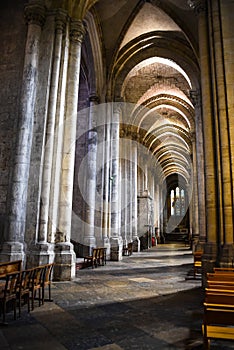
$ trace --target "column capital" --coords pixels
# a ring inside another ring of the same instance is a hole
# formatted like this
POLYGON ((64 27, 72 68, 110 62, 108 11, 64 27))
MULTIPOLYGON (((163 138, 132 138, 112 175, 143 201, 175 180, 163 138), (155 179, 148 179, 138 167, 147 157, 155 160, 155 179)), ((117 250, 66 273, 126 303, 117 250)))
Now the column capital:
POLYGON ((70 25, 70 40, 75 43, 79 43, 81 44, 83 40, 83 38, 85 34, 85 29, 84 25, 81 20, 73 20, 72 18, 70 25))
POLYGON ((56 12, 55 18, 56 32, 59 33, 63 33, 65 29, 68 18, 67 12, 62 9, 58 9, 56 12))
POLYGON ((196 14, 198 14, 202 12, 205 12, 207 9, 207 5, 205 0, 187 0, 188 5, 194 10, 196 14))
POLYGON ((200 107, 201 103, 201 97, 200 90, 190 90, 190 98, 192 102, 195 107, 200 107))
POLYGON ((27 24, 34 24, 38 25, 42 27, 44 25, 45 21, 45 11, 46 11, 45 7, 42 3, 38 1, 38 2, 35 1, 25 6, 24 13, 24 17, 27 24))

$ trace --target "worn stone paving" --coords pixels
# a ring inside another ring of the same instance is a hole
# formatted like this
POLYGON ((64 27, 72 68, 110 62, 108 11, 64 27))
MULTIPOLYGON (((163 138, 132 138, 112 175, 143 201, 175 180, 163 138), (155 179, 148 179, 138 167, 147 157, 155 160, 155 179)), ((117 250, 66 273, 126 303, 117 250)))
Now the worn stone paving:
MULTIPOLYGON (((12 320, 12 315, 8 315, 9 326, 0 328, 0 350, 17 350, 21 349, 30 350, 125 350, 138 350, 203 349, 201 328, 203 311, 202 307, 203 295, 200 278, 195 280, 191 277, 192 261, 192 254, 188 247, 171 245, 161 245, 147 251, 136 253, 129 257, 124 257, 121 262, 107 262, 106 266, 93 269, 89 268, 77 271, 77 277, 72 282, 54 282, 52 290, 54 302, 47 302, 44 306, 36 307, 34 311, 29 314, 24 309, 21 319, 12 320)), ((234 349, 234 342, 227 342, 213 341, 211 349, 226 350, 234 349)))

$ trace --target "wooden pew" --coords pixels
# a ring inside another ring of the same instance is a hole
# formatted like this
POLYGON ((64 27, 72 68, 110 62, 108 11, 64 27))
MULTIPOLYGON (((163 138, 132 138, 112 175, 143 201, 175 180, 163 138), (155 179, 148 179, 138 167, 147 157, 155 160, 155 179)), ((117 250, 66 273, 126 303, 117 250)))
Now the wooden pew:
POLYGON ((223 283, 229 282, 233 282, 234 284, 234 274, 230 273, 219 273, 216 272, 212 273, 207 273, 207 282, 218 282, 218 285, 221 282, 225 282, 223 283))
POLYGON ((205 300, 204 305, 204 313, 202 329, 203 331, 204 349, 210 349, 210 339, 225 339, 234 340, 234 293, 230 294, 219 292, 213 292, 209 290, 206 290, 205 300))
POLYGON ((213 273, 207 273, 207 287, 205 290, 204 313, 203 323, 202 330, 203 328, 204 349, 210 349, 210 343, 211 339, 230 339, 234 340, 234 272, 216 268, 215 268, 213 273))
POLYGON ((214 267, 213 269, 214 273, 233 273, 234 275, 234 268, 228 267, 214 267))

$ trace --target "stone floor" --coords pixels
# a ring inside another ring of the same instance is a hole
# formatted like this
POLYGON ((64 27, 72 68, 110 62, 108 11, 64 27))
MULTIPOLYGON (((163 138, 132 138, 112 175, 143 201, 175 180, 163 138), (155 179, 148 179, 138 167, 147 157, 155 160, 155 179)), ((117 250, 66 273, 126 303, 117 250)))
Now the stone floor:
MULTIPOLYGON (((107 262, 106 266, 93 269, 89 268, 78 270, 76 278, 71 282, 54 282, 52 289, 53 302, 46 302, 42 307, 37 307, 29 315, 25 307, 21 319, 14 321, 11 314, 7 314, 8 326, 0 327, 0 350, 42 350, 137 350, 202 349, 202 337, 201 328, 203 311, 202 307, 203 295, 200 278, 193 280, 192 275, 192 254, 188 247, 172 245, 159 245, 147 251, 136 253, 129 257, 124 257, 121 262, 107 262)), ((234 342, 212 341, 211 349, 222 350, 234 349, 234 342)))

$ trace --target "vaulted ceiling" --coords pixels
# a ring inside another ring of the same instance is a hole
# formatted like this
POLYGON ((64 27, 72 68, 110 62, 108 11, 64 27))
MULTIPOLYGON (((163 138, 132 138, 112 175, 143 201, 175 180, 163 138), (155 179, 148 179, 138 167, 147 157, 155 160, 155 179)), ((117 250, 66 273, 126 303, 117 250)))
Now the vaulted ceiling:
POLYGON ((189 182, 192 170, 192 141, 196 128, 194 108, 190 95, 190 91, 199 89, 199 75, 197 18, 187 0, 151 0, 147 1, 131 0, 98 0, 90 10, 98 25, 101 42, 101 49, 104 60, 104 73, 107 85, 106 95, 109 101, 122 101, 133 105, 131 114, 126 117, 123 124, 125 129, 128 122, 133 127, 134 133, 138 133, 140 141, 150 152, 160 164, 166 177, 175 173, 183 176, 186 182, 189 182))

